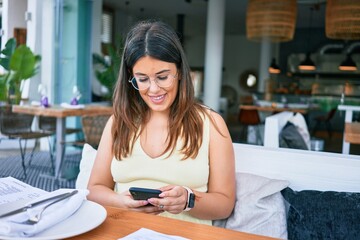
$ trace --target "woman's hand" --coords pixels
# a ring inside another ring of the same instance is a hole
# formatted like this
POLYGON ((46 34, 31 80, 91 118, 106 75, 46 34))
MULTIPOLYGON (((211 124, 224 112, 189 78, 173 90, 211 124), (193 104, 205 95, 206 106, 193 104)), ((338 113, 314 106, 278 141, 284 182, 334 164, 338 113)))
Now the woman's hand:
POLYGON ((158 206, 158 209, 162 209, 163 210, 174 214, 178 214, 182 212, 184 210, 187 203, 187 195, 188 193, 186 189, 180 186, 169 185, 161 188, 159 189, 163 192, 159 195, 161 197, 159 198, 154 198, 148 199, 148 202, 155 206, 158 206))
POLYGON ((123 204, 124 207, 128 209, 134 211, 140 212, 157 215, 165 211, 157 206, 156 206, 149 204, 149 201, 145 200, 134 200, 131 195, 129 191, 126 191, 118 195, 121 197, 123 204))

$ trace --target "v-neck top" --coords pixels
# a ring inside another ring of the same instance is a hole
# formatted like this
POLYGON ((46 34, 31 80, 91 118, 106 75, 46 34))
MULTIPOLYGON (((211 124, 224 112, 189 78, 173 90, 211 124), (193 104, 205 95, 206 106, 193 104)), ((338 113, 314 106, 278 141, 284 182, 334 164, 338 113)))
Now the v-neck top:
MULTIPOLYGON (((131 187, 158 188, 168 185, 186 186, 194 190, 201 192, 207 192, 207 187, 209 175, 209 161, 210 121, 206 114, 203 119, 203 141, 198 154, 195 158, 191 159, 181 160, 183 155, 180 151, 182 144, 182 139, 177 140, 176 148, 170 156, 168 152, 158 157, 154 158, 147 155, 143 149, 140 142, 140 137, 135 141, 132 154, 118 162, 114 157, 111 164, 111 171, 115 184, 115 191, 119 193, 127 190, 131 187)), ((193 222, 211 224, 211 220, 203 220, 192 217, 185 211, 180 214, 172 214, 164 211, 161 215, 193 222)))

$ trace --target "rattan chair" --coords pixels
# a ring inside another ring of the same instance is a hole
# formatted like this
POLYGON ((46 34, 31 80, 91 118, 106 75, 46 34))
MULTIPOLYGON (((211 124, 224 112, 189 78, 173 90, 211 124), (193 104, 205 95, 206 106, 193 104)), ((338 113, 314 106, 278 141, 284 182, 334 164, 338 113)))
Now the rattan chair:
MULTIPOLYGON (((56 119, 55 117, 51 117, 39 116, 39 129, 43 131, 50 132, 54 134, 55 134, 56 130, 56 119)), ((68 134, 79 133, 83 130, 80 128, 66 128, 65 130, 65 134, 68 134)))
MULTIPOLYGON (((51 133, 52 135, 56 135, 56 119, 55 117, 51 117, 39 116, 38 125, 40 130, 47 133, 51 133)), ((75 134, 75 132, 78 136, 82 131, 82 129, 80 128, 67 128, 69 127, 65 128, 65 134, 75 134)), ((76 146, 77 145, 76 143, 82 140, 75 140, 77 141, 66 142, 60 143, 66 146, 74 145, 76 146)), ((56 144, 54 141, 52 152, 55 153, 56 149, 55 148, 56 144)), ((82 137, 77 136, 77 139, 79 139, 82 137)), ((56 142, 56 137, 55 140, 56 142)))
MULTIPOLYGON (((49 138, 52 134, 48 132, 38 131, 32 131, 32 124, 34 117, 33 115, 15 113, 11 111, 11 106, 2 106, 0 109, 0 130, 1 134, 7 137, 7 139, 18 139, 21 158, 22 162, 21 162, 24 173, 25 179, 27 178, 26 171, 26 166, 25 161, 27 140, 32 139, 39 139, 47 136, 48 140, 50 149, 51 149, 51 143, 49 138)), ((29 161, 29 166, 31 165, 31 161, 36 147, 36 142, 31 151, 29 161)), ((52 171, 54 168, 53 156, 50 150, 49 152, 52 169, 52 171)))
POLYGON ((107 122, 110 117, 110 115, 88 115, 86 116, 82 116, 82 127, 85 141, 82 144, 87 143, 91 145, 92 147, 97 148, 99 144, 103 131, 104 128, 107 122))

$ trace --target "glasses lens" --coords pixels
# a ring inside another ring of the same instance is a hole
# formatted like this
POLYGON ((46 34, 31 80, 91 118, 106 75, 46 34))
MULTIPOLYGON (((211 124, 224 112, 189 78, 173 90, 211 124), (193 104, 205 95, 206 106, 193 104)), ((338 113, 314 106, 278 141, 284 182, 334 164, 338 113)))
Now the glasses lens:
POLYGON ((139 90, 144 90, 148 88, 149 88, 150 84, 150 82, 148 78, 138 78, 134 77, 132 81, 134 88, 138 89, 139 90))
POLYGON ((156 82, 159 87, 170 87, 172 85, 174 77, 171 75, 167 75, 165 76, 159 76, 156 78, 156 82))
MULTIPOLYGON (((147 78, 139 77, 133 77, 131 81, 132 84, 135 89, 140 90, 144 90, 149 88, 151 83, 151 82, 150 78, 146 77, 147 78)), ((157 86, 163 88, 170 87, 173 83, 175 76, 169 75, 165 75, 167 76, 158 76, 155 78, 155 82, 157 86)))

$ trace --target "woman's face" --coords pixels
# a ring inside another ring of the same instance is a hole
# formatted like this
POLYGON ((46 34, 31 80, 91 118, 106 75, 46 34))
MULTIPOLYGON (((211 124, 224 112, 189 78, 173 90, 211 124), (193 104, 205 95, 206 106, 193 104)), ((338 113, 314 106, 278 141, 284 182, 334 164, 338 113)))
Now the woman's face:
POLYGON ((146 56, 139 59, 136 63, 133 68, 133 74, 137 81, 139 86, 142 85, 141 89, 148 84, 151 85, 147 88, 141 90, 140 88, 139 92, 142 98, 148 106, 152 111, 161 112, 168 112, 177 95, 179 82, 179 75, 177 72, 176 64, 172 63, 166 62, 147 56, 146 56))

